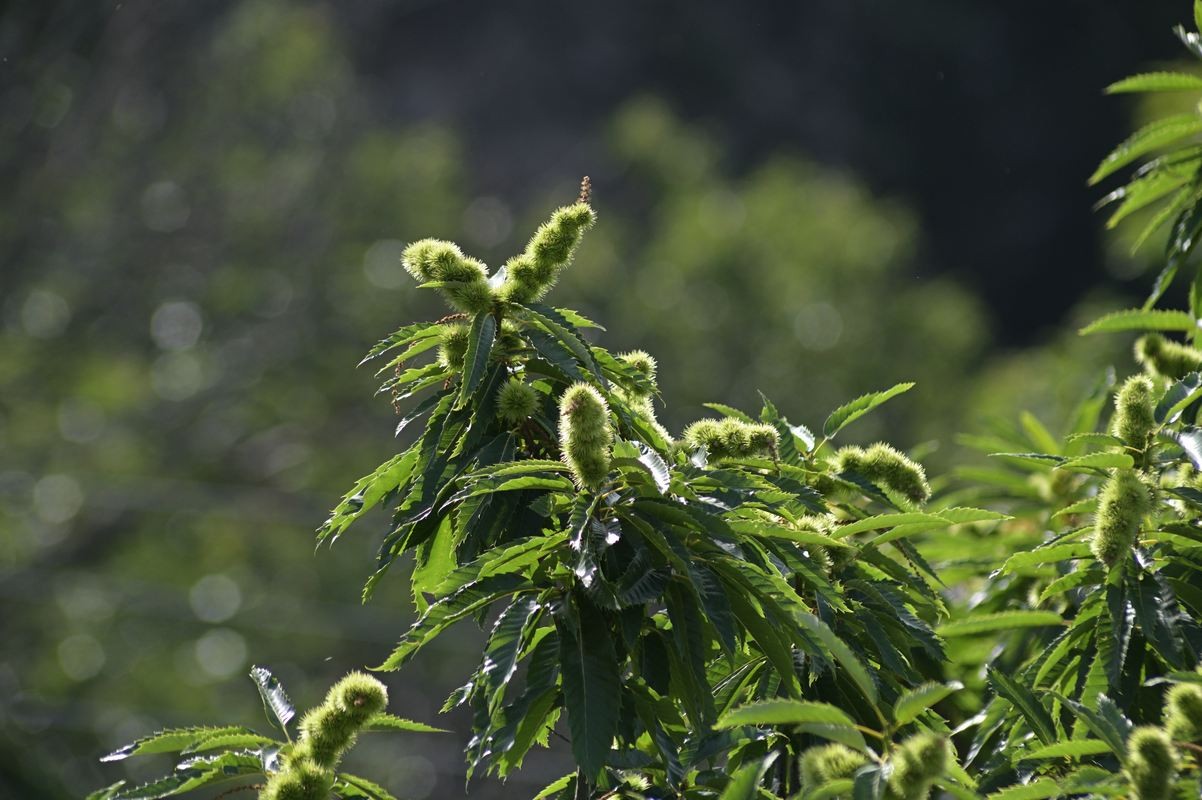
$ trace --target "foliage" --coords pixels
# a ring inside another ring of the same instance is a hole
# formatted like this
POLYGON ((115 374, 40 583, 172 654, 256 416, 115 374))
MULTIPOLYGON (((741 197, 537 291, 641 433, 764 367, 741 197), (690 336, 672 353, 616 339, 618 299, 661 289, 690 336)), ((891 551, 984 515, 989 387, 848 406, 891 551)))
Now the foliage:
MULTIPOLYGON (((1189 310, 1158 310, 1155 305, 1192 250, 1202 193, 1178 192, 1165 266, 1143 308, 1106 314, 1081 333, 1143 332, 1134 352, 1144 371, 1118 384, 1109 372, 1079 404, 1062 436, 1033 416, 965 440, 990 455, 992 466, 960 469, 960 484, 935 493, 921 463, 886 443, 835 447, 842 429, 913 386, 906 382, 836 407, 815 429, 791 422, 766 395, 756 416, 720 403, 676 438, 659 421, 657 364, 645 351, 614 354, 592 341, 600 326, 579 313, 542 302, 594 221, 587 178, 577 202, 556 211, 519 254, 494 273, 449 242, 423 239, 404 250, 405 269, 452 306, 450 316, 403 326, 367 354, 402 417, 398 430, 420 424, 417 438, 354 486, 319 531, 319 542, 334 543, 375 506, 392 513, 363 593, 369 600, 401 557, 412 557, 411 592, 420 615, 378 669, 403 669, 457 622, 473 619, 487 630, 479 664, 443 706, 471 710, 468 774, 513 775, 534 747, 566 732, 576 769, 540 792, 539 798, 928 798, 934 789, 954 797, 1030 798, 1120 796, 1151 800, 1190 795, 1202 782, 1202 422, 1201 277, 1195 277, 1189 310)), ((260 797, 384 796, 364 781, 333 775, 338 759, 385 701, 374 679, 355 674, 305 718, 299 743, 281 744, 279 764, 238 754, 229 767, 270 773, 260 797)), ((1173 118, 1140 131, 1103 162, 1097 180, 1184 136, 1202 133, 1196 119, 1173 118)), ((105 790, 96 797, 165 797, 226 774, 203 769, 167 784, 105 790)), ((1117 83, 1115 91, 1198 89, 1189 77, 1157 74, 1117 83)), ((1150 175, 1187 162, 1161 157, 1142 167, 1122 196, 1135 198, 1150 175)), ((191 730, 131 744, 128 755, 193 742, 191 730)), ((268 679, 259 680, 266 704, 285 727, 292 711, 268 679)), ((1201 33, 1179 36, 1202 57, 1201 33)))
MULTIPOLYGON (((352 7, 320 1, 250 0, 238 3, 155 5, 153 14, 113 18, 96 7, 64 26, 44 18, 30 42, 48 46, 35 60, 10 52, 5 91, 17 110, 0 123, 7 182, 0 227, 6 258, 0 281, 0 589, 11 612, 0 618, 1 659, 0 792, 74 798, 106 777, 91 757, 137 731, 214 719, 253 720, 253 704, 224 688, 254 658, 271 664, 296 692, 316 691, 346 669, 369 662, 414 612, 388 595, 404 596, 402 581, 383 589, 379 605, 352 614, 367 538, 315 563, 303 541, 347 479, 393 451, 391 407, 372 398, 370 372, 352 370, 361 350, 402 319, 429 319, 440 302, 435 292, 413 292, 398 257, 405 243, 426 235, 453 238, 490 260, 525 229, 513 222, 545 211, 544 196, 568 184, 553 159, 524 162, 522 182, 497 179, 519 162, 460 144, 471 132, 414 116, 379 74, 352 7)), ((595 127, 597 161, 608 167, 604 224, 556 291, 611 328, 609 345, 621 351, 645 342, 672 365, 663 378, 675 402, 659 411, 677 432, 711 396, 751 406, 760 387, 808 417, 854 393, 894 382, 881 368, 923 380, 915 393, 948 382, 933 400, 892 404, 849 430, 851 436, 913 442, 947 412, 986 336, 971 296, 947 278, 913 280, 925 260, 915 217, 900 198, 878 198, 846 174, 785 157, 696 161, 701 182, 658 180, 701 135, 700 124, 647 99, 608 107, 595 127), (839 345, 798 361, 793 298, 808 285, 843 317, 839 345), (687 234, 702 228, 719 260, 665 259, 687 234), (628 133, 662 117, 669 126, 641 149, 629 144, 628 133), (904 342, 904 353, 852 342, 852 316, 857 337, 904 342), (608 287, 638 284, 647 307, 608 287), (763 310, 764 329, 738 324, 763 310), (895 323, 864 312, 887 307, 895 323), (905 287, 905 303, 886 303, 905 287)), ((410 714, 426 719, 468 658, 474 631, 467 625, 440 643, 441 660, 417 663, 393 689, 410 714)), ((388 780, 444 790, 461 783, 461 767, 425 739, 389 768, 388 780)), ((380 54, 409 64, 419 54, 394 42, 380 54)), ((539 764, 514 783, 542 781, 539 764)), ((4 21, 19 43, 19 12, 4 21)))
MULTIPOLYGON (((1199 388, 1196 298, 1188 311, 1154 308, 1194 246, 1183 231, 1202 199, 1186 184, 1167 206, 1173 223, 1161 273, 1144 307, 1107 314, 1081 329, 1083 334, 1141 332, 1133 351, 1144 372, 1117 384, 1112 372, 1102 377, 1077 407, 1062 435, 1054 435, 1033 415, 1025 415, 1018 426, 1000 426, 965 441, 990 455, 994 465, 961 470, 964 496, 1004 509, 1014 516, 999 527, 997 545, 980 541, 984 556, 976 563, 980 591, 964 607, 966 621, 1050 613, 1055 625, 1014 631, 985 657, 989 698, 964 730, 973 730, 966 763, 986 791, 1023 783, 1031 797, 1131 792, 1134 797, 1167 797, 1197 786, 1200 777, 1186 720, 1200 718, 1191 710, 1202 644, 1198 513, 1202 496, 1197 489, 1199 388), (1185 343, 1168 338, 1174 333, 1186 333, 1185 343), (1114 411, 1105 419, 1112 392, 1114 411)), ((1177 120, 1143 129, 1106 158, 1093 178, 1097 181, 1154 150, 1176 143, 1177 120)), ((1126 198, 1111 221, 1119 222, 1139 202, 1153 202, 1146 187, 1188 161, 1183 150, 1150 159, 1110 200, 1126 198)), ((1190 80, 1154 74, 1119 82, 1111 91, 1177 91, 1190 88, 1190 80)), ((977 671, 982 651, 966 647, 951 652, 953 669, 967 677, 977 671)), ((1177 30, 1188 47, 1200 34, 1177 30)))
MULTIPOLYGON (((697 421, 677 441, 656 419, 655 362, 645 353, 613 354, 584 338, 596 325, 578 314, 507 293, 512 262, 485 281, 496 293, 478 312, 402 328, 371 351, 396 401, 431 392, 402 423, 423 421, 423 432, 411 446, 358 483, 319 533, 322 540, 340 539, 355 520, 376 503, 393 505, 393 522, 365 591, 368 596, 402 553, 414 553, 413 594, 423 613, 381 668, 400 669, 457 620, 490 620, 481 664, 446 706, 469 705, 475 718, 468 768, 509 775, 564 714, 579 772, 560 787, 563 793, 628 792, 632 774, 644 793, 719 792, 733 778, 714 766, 721 755, 732 765, 759 763, 768 752, 782 757, 772 783, 784 794, 800 788, 793 759, 814 738, 845 742, 869 752, 864 732, 884 740, 925 713, 921 704, 897 724, 892 705, 935 685, 943 653, 934 629, 943 612, 934 576, 907 539, 923 531, 997 516, 967 508, 920 511, 929 491, 920 465, 885 445, 834 452, 832 443, 843 428, 911 385, 864 396, 830 413, 819 438, 764 400, 757 419, 720 403, 713 406, 723 418, 697 421), (756 716, 730 712, 746 702, 782 711, 787 736, 759 731, 756 716), (452 356, 414 365, 451 328, 467 335, 452 356), (500 396, 519 383, 533 400, 525 417, 501 409, 500 396), (869 664, 890 663, 893 672, 871 674, 869 664)), ((548 253, 547 276, 557 273, 571 256, 587 206, 579 203, 556 212, 519 258, 548 253)), ((426 284, 460 307, 445 280, 426 284)), ((409 252, 426 253, 435 244, 418 242, 409 252)), ((413 267, 420 280, 438 277, 413 267)))
POLYGON ((431 727, 386 713, 387 691, 381 682, 362 673, 350 673, 332 687, 323 702, 305 714, 298 726, 299 736, 294 739, 288 727, 297 714, 282 685, 269 670, 256 666, 250 674, 260 692, 268 721, 284 735, 282 740, 236 725, 167 729, 144 737, 101 758, 108 763, 136 756, 178 753, 174 769, 167 775, 137 786, 121 781, 89 795, 88 800, 140 800, 169 797, 228 782, 264 775, 266 782, 253 785, 268 800, 322 800, 335 791, 339 797, 372 800, 395 800, 390 793, 369 780, 337 771, 340 760, 361 733, 380 731, 438 731, 431 727))

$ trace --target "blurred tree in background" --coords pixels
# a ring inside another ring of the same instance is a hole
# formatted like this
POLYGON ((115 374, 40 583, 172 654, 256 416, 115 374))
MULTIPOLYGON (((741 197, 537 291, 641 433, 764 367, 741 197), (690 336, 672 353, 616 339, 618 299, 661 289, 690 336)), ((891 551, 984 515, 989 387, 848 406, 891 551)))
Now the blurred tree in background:
MULTIPOLYGON (((24 773, 58 774, 66 797, 96 784, 95 754, 124 736, 184 718, 208 719, 218 697, 253 712, 258 699, 242 677, 253 660, 321 680, 377 659, 403 622, 356 606, 362 553, 351 544, 320 565, 312 554, 311 533, 351 477, 388 451, 388 403, 365 404, 372 376, 352 370, 365 345, 406 316, 420 315, 415 293, 401 292, 400 242, 428 231, 455 232, 462 203, 461 159, 452 136, 433 128, 390 129, 373 116, 321 8, 255 1, 230 9, 200 45, 176 55, 165 89, 152 74, 91 75, 71 63, 49 65, 34 90, 26 130, 6 130, 5 159, 16 179, 5 194, 4 329, 0 342, 3 514, 4 667, 0 668, 7 746, 0 758, 0 786, 19 796, 24 773), (38 744, 33 758, 20 741, 31 734, 38 744), (28 152, 29 127, 43 149, 28 152)), ((397 760, 392 780, 432 791, 438 771, 459 769, 453 750, 436 766, 422 756, 397 760)), ((411 714, 431 717, 440 701, 420 687, 397 687, 411 714)))
MULTIPOLYGON (((373 376, 352 368, 367 347, 401 322, 443 313, 411 286, 398 261, 402 246, 420 235, 457 239, 495 266, 522 246, 520 237, 549 205, 571 199, 580 171, 593 173, 601 221, 558 291, 607 323, 612 347, 644 347, 674 367, 660 381, 673 403, 662 418, 676 432, 711 399, 756 408, 760 389, 798 421, 813 422, 844 399, 903 380, 919 381, 912 398, 858 432, 911 445, 1026 403, 1053 421, 1125 344, 1053 334, 1046 347, 1003 350, 992 333, 1030 327, 1011 347, 1038 341, 1044 318, 995 308, 980 264, 997 265, 996 242, 958 250, 926 235, 952 223, 932 211, 930 196, 885 198, 843 169, 815 164, 767 123, 733 132, 696 117, 697 97, 675 98, 666 66, 635 93, 600 92, 602 106, 574 109, 555 83, 530 82, 531 95, 503 94, 522 118, 501 126, 475 39, 496 39, 498 69, 588 72, 599 37, 631 11, 582 35, 580 59, 542 62, 482 22, 464 41, 454 87, 420 58, 433 46, 453 62, 461 54, 438 37, 407 37, 412 49, 358 48, 374 21, 423 31, 432 9, 398 6, 376 17, 315 3, 253 0, 239 4, 136 3, 82 9, 25 3, 0 14, 5 60, 0 134, 0 570, 0 795, 27 796, 36 775, 70 797, 101 783, 96 754, 158 726, 205 721, 218 700, 253 725, 259 700, 242 676, 252 662, 267 663, 306 700, 350 667, 377 663, 403 629, 404 580, 386 581, 372 606, 358 607, 360 576, 376 542, 358 537, 313 557, 311 532, 352 480, 391 453, 392 410, 384 398, 367 403, 373 376), (495 126, 503 144, 519 121, 533 139, 521 158, 476 154, 495 126), (477 109, 474 121, 412 112, 414 97, 477 109), (553 127, 576 110, 589 135, 553 127), (614 288, 631 286, 641 302, 618 307, 614 288), (545 118, 530 115, 540 90, 551 99, 545 118)), ((375 763, 393 765, 381 778, 416 799, 461 790, 459 751, 427 736, 375 763)), ((472 660, 475 643, 464 633, 418 661, 391 687, 397 712, 431 722, 448 690, 445 662, 472 660)), ((1066 273, 1096 276, 1079 287, 1082 317, 1111 290, 1088 252, 1063 258, 1066 273)), ((508 787, 480 785, 473 796, 523 796, 552 770, 534 763, 508 787)), ((888 187, 902 186, 916 167, 898 151, 892 173, 864 163, 888 187)), ((746 64, 729 96, 768 69, 742 38, 746 64)), ((831 120, 836 89, 823 89, 809 125, 831 120)), ((842 88, 863 109, 866 76, 852 74, 842 88)), ((842 30, 856 21, 828 10, 814 15, 842 30)), ((1073 155, 1088 166, 1115 136, 1101 129, 1099 151, 1073 155)), ((1114 255, 1112 274, 1131 279, 1125 256, 1114 255)), ((699 38, 697 64, 714 55, 710 38, 699 38)), ((719 14, 696 21, 712 33, 724 27, 719 14)), ((356 753, 366 760, 378 754, 369 740, 356 753)), ((977 202, 967 191, 950 205, 977 202)))

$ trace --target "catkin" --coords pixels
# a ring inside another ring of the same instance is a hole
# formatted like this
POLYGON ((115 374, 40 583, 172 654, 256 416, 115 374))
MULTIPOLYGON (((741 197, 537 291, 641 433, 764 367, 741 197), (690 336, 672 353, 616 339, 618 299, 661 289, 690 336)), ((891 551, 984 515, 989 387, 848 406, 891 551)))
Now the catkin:
POLYGON ((811 791, 831 781, 849 778, 861 767, 867 763, 867 757, 841 744, 834 743, 810 748, 801 756, 800 763, 801 780, 803 791, 811 791))
POLYGON ((707 418, 694 422, 683 431, 682 438, 687 448, 694 450, 704 447, 711 463, 726 459, 747 458, 757 456, 775 456, 779 445, 779 432, 770 425, 748 423, 733 417, 728 417, 720 420, 707 418))
POLYGON ((1174 686, 1167 694, 1164 715, 1165 729, 1173 741, 1197 744, 1202 744, 1202 685, 1183 683, 1174 686))
POLYGON ((470 327, 462 323, 447 323, 442 326, 438 351, 438 361, 445 368, 452 371, 461 371, 468 347, 470 331, 470 327))
POLYGON ((556 210, 549 221, 541 225, 522 253, 509 260, 505 266, 505 278, 500 289, 500 296, 507 301, 525 303, 539 300, 551 287, 564 267, 569 264, 584 232, 594 224, 596 215, 587 203, 579 202, 556 210))
POLYGON ((1159 333, 1149 333, 1139 338, 1135 344, 1135 359, 1150 375, 1178 380, 1191 372, 1202 370, 1202 352, 1192 347, 1167 339, 1159 333))
POLYGON ((421 282, 445 282, 456 284, 438 289, 450 305, 457 310, 473 315, 491 310, 497 301, 487 279, 487 269, 482 262, 464 255, 458 246, 450 242, 434 239, 425 239, 409 245, 402 254, 402 266, 421 282))
MULTIPOLYGON (((656 360, 649 354, 641 350, 637 350, 619 354, 618 358, 634 368, 646 378, 654 391, 656 383, 657 369, 656 360)), ((637 391, 638 396, 647 396, 648 392, 644 391, 637 391)), ((638 390, 632 390, 633 394, 638 390)))
POLYGON ((1141 451, 1146 449, 1155 426, 1154 411, 1155 407, 1154 386, 1148 377, 1141 375, 1129 377, 1115 396, 1115 412, 1111 425, 1112 433, 1124 441, 1128 446, 1141 451))
POLYGON ((1125 772, 1132 786, 1134 800, 1167 800, 1171 792, 1177 769, 1176 755, 1168 735, 1162 729, 1151 726, 1140 726, 1132 731, 1127 743, 1127 756, 1124 764, 1125 772))
POLYGON ((584 383, 576 383, 565 392, 560 403, 559 432, 562 456, 580 487, 595 489, 603 483, 609 474, 613 434, 609 419, 609 409, 604 399, 596 389, 584 383))
POLYGON ((321 767, 308 758, 290 758, 285 768, 269 777, 265 785, 258 795, 259 800, 327 800, 333 788, 334 774, 332 769, 321 767))
POLYGON ((359 731, 369 719, 382 711, 387 703, 387 691, 381 682, 361 672, 352 672, 333 686, 322 704, 307 712, 300 722, 300 737, 299 753, 320 767, 331 768, 336 765, 343 755, 354 743, 359 731))
POLYGON ((887 796, 894 800, 925 800, 929 795, 933 782, 945 773, 952 759, 950 744, 946 738, 933 733, 925 732, 910 737, 899 746, 891 760, 893 769, 889 778, 887 796))
POLYGON ((856 473, 879 487, 898 493, 915 504, 923 504, 929 497, 931 492, 924 469, 920 464, 886 443, 875 443, 867 449, 851 446, 840 449, 835 455, 834 466, 836 472, 849 472, 856 473))
POLYGON ((1147 488, 1134 470, 1122 469, 1114 472, 1100 492, 1091 549, 1096 558, 1108 568, 1113 566, 1129 553, 1136 540, 1143 517, 1150 511, 1150 497, 1147 488))
POLYGON ((526 419, 534 413, 538 404, 538 391, 519 378, 513 377, 500 388, 497 397, 497 414, 504 421, 511 424, 516 424, 526 419))

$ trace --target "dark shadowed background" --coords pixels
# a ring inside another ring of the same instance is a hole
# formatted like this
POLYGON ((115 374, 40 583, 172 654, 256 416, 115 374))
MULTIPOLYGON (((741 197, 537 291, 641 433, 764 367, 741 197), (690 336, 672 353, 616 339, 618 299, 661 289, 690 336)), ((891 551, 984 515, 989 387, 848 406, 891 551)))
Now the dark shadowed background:
MULTIPOLYGON (((1077 339, 1076 324, 1149 282, 1120 235, 1105 235, 1086 176, 1143 112, 1131 101, 1102 96, 1103 85, 1183 54, 1168 29, 1190 13, 1184 0, 1068 1, 978 0, 637 3, 241 2, 17 0, 0 6, 0 796, 66 798, 161 765, 98 765, 102 752, 165 725, 261 721, 248 665, 269 664, 304 707, 348 668, 379 663, 411 619, 403 575, 395 575, 365 608, 357 600, 377 543, 369 528, 314 556, 312 532, 346 487, 396 450, 393 412, 357 358, 396 326, 443 313, 399 268, 400 248, 423 235, 451 238, 494 266, 515 252, 553 206, 573 200, 581 174, 591 175, 600 219, 553 298, 606 324, 611 348, 644 347, 660 358, 665 422, 677 431, 711 400, 752 407, 762 389, 795 421, 815 425, 838 403, 909 378, 919 387, 858 433, 915 448, 938 470, 955 462, 954 433, 1029 406, 1052 427, 1098 365, 1123 360, 1129 341, 1077 339)), ((361 744, 356 763, 402 798, 452 797, 463 791, 464 717, 436 713, 478 645, 470 624, 388 681, 395 713, 454 728, 450 735, 378 737, 361 744)), ((472 797, 528 797, 559 774, 563 756, 554 747, 508 783, 473 782, 472 797)))

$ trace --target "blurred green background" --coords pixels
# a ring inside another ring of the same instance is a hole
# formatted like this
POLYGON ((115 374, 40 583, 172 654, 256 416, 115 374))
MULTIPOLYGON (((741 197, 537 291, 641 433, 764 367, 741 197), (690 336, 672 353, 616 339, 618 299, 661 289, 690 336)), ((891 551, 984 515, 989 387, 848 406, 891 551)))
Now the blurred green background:
MULTIPOLYGON (((0 796, 66 798, 161 765, 97 764, 99 754, 164 725, 262 721, 248 666, 269 665, 304 707, 347 669, 379 662, 411 619, 402 575, 394 575, 366 608, 357 602, 376 544, 369 524, 333 549, 314 554, 312 532, 350 483, 395 451, 393 411, 358 357, 399 324, 443 314, 432 295, 416 292, 397 260, 404 243, 426 235, 452 239, 496 267, 517 250, 551 208, 574 199, 580 175, 591 174, 600 219, 553 298, 606 324, 606 346, 648 349, 660 359, 665 423, 676 432, 714 400, 755 409, 761 389, 796 422, 816 425, 841 401, 909 379, 919 387, 852 431, 922 451, 937 471, 955 463, 954 433, 1029 407, 1052 426, 1105 364, 1126 368, 1129 340, 1076 338, 1080 322, 1138 296, 1148 280, 1120 237, 1105 237, 1083 178, 1141 110, 1100 96, 1100 86, 1175 52, 1167 27, 1188 11, 1184 3, 919 3, 903 10, 883 3, 690 4, 688 12, 624 3, 550 9, 538 4, 190 2, 11 3, 0 10, 0 715, 0 796)), ((355 760, 403 799, 462 793, 465 719, 436 713, 478 645, 469 625, 388 681, 397 714, 455 728, 451 735, 368 738, 355 760)), ((507 784, 473 783, 472 797, 527 797, 558 774, 563 755, 546 752, 507 784)))

